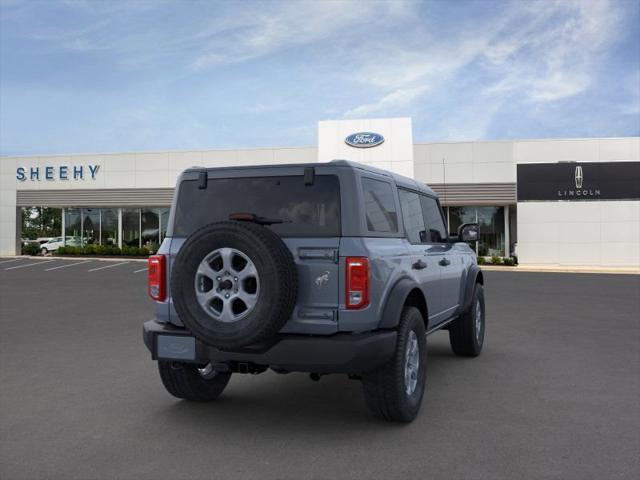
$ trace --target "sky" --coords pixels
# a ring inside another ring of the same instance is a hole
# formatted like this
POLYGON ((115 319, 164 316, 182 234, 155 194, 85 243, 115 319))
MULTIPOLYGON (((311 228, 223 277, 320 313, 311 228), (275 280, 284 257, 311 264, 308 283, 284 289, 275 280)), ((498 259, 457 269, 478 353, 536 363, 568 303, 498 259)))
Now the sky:
POLYGON ((640 0, 482 1, 234 1, 195 1, 0 0, 0 155, 77 153, 316 145, 318 120, 412 116, 414 142, 499 139, 640 136, 640 0))

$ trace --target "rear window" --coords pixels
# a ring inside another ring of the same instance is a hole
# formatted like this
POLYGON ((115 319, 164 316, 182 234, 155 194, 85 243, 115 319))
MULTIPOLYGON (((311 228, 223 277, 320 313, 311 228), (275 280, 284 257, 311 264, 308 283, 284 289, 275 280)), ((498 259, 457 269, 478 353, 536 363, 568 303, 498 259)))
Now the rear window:
POLYGON ((334 175, 316 175, 312 185, 304 185, 304 176, 255 177, 220 179, 208 179, 207 189, 198 189, 199 182, 195 180, 186 180, 181 183, 178 195, 173 230, 173 236, 187 236, 195 230, 210 223, 228 219, 231 213, 250 213, 271 219, 280 219, 285 222, 266 226, 282 237, 328 237, 340 235, 340 202, 339 179, 334 175))
POLYGON ((366 178, 362 178, 362 185, 364 199, 366 220, 368 230, 372 232, 397 232, 398 228, 397 215, 395 207, 395 202, 391 185, 387 182, 366 178))

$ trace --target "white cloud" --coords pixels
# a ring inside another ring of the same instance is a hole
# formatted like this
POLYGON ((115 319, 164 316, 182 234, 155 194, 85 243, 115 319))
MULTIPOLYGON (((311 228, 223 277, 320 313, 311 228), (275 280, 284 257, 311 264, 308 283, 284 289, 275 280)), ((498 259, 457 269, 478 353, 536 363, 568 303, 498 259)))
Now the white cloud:
POLYGON ((362 63, 356 75, 360 83, 368 86, 379 97, 372 101, 350 107, 343 115, 385 114, 389 109, 398 108, 427 93, 433 96, 444 94, 458 82, 465 82, 464 69, 473 64, 486 76, 477 83, 479 94, 493 100, 492 108, 483 108, 477 112, 476 125, 488 125, 491 117, 499 109, 494 107, 514 97, 536 103, 553 102, 582 93, 592 84, 593 70, 600 60, 599 56, 615 37, 622 19, 616 4, 605 0, 544 2, 516 2, 499 15, 484 22, 480 20, 474 25, 443 39, 434 38, 415 25, 412 35, 421 45, 421 49, 413 49, 401 42, 385 46, 383 50, 388 62, 362 63))
POLYGON ((553 3, 552 7, 537 12, 526 11, 522 24, 512 35, 502 35, 491 44, 485 55, 494 71, 503 79, 486 89, 486 93, 504 95, 514 94, 523 96, 534 102, 554 101, 579 94, 590 86, 594 67, 598 62, 598 56, 606 45, 611 42, 622 19, 615 5, 606 0, 593 0, 589 2, 578 1, 553 3))
POLYGON ((350 117, 363 117, 379 111, 388 111, 408 105, 423 94, 428 89, 428 85, 411 88, 401 88, 393 91, 374 103, 363 104, 345 112, 343 116, 350 117))
POLYGON ((409 3, 400 1, 387 3, 369 2, 356 2, 345 0, 332 0, 321 2, 311 1, 274 3, 266 4, 272 7, 264 10, 257 9, 222 19, 218 19, 198 34, 199 39, 206 40, 205 46, 191 63, 191 67, 196 71, 229 63, 237 63, 261 57, 286 49, 290 49, 321 42, 326 42, 329 49, 331 41, 341 36, 353 36, 354 30, 363 31, 363 19, 366 19, 366 29, 370 31, 385 21, 406 17, 409 3), (220 22, 230 26, 221 31, 217 26, 220 22))

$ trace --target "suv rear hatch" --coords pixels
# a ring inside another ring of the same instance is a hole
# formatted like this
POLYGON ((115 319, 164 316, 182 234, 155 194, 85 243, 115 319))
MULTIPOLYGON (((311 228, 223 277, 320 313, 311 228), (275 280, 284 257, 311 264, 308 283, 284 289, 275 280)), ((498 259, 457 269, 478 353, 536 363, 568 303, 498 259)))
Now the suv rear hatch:
MULTIPOLYGON (((341 230, 340 205, 340 179, 336 174, 315 174, 312 167, 284 167, 233 169, 215 169, 199 172, 186 172, 181 178, 172 209, 168 233, 170 237, 169 278, 172 263, 187 237, 196 230, 213 222, 228 220, 231 214, 248 213, 266 219, 283 221, 265 226, 279 235, 292 253, 298 271, 298 299, 293 315, 280 332, 304 334, 330 334, 338 331, 339 282, 338 253, 341 230)), ((182 324, 171 307, 169 320, 176 325, 182 324)))

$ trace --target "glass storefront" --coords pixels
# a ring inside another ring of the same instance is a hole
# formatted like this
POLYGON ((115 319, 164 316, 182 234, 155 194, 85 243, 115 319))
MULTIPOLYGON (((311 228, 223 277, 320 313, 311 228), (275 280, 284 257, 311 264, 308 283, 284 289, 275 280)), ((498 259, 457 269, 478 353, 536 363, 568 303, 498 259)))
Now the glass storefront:
POLYGON ((100 244, 100 209, 92 208, 84 208, 82 211, 82 236, 81 241, 82 245, 91 245, 100 244))
POLYGON ((121 246, 144 247, 155 253, 166 234, 169 212, 169 207, 152 208, 148 207, 140 208, 69 208, 63 209, 65 242, 70 246, 98 245, 119 246, 121 241, 121 246), (120 216, 122 228, 119 230, 120 216))
POLYGON ((78 208, 64 209, 64 227, 65 244, 71 246, 80 246, 81 242, 82 220, 81 213, 81 209, 78 208))
POLYGON ((504 243, 505 237, 504 207, 479 207, 477 210, 478 221, 480 228, 480 238, 478 244, 478 254, 484 256, 504 256, 505 252, 504 243))
POLYGON ((140 247, 140 209, 134 209, 126 208, 122 210, 122 246, 127 246, 140 247))
POLYGON ((101 209, 101 231, 100 240, 102 245, 111 246, 118 246, 118 217, 119 213, 118 209, 101 209))
POLYGON ((160 214, 159 209, 143 209, 141 211, 141 220, 142 234, 141 238, 142 246, 154 251, 157 250, 159 240, 160 228, 160 214))
POLYGON ((62 209, 54 207, 46 207, 35 206, 31 207, 21 207, 21 235, 23 240, 35 240, 39 238, 49 238, 62 236, 62 209))
POLYGON ((461 206, 459 207, 448 207, 449 229, 449 234, 457 234, 457 230, 459 226, 465 223, 478 223, 480 227, 480 237, 478 242, 473 245, 476 249, 478 255, 483 256, 505 256, 505 228, 504 207, 483 207, 461 206))

